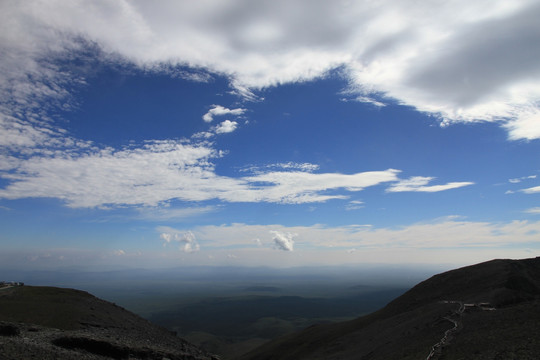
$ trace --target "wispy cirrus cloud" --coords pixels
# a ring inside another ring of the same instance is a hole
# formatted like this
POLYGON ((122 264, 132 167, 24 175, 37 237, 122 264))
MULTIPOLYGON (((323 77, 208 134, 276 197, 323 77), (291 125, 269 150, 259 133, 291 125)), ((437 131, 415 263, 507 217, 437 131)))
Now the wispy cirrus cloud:
POLYGON ((387 188, 386 192, 436 192, 459 188, 461 187, 473 185, 473 182, 451 182, 446 184, 438 185, 427 185, 435 178, 429 177, 416 176, 408 179, 401 180, 387 188))
MULTIPOLYGON (((207 142, 170 141, 150 141, 143 145, 119 150, 108 148, 83 150, 76 147, 67 152, 34 155, 26 159, 7 156, 0 157, 3 171, 0 175, 9 184, 0 190, 0 198, 9 199, 34 198, 55 198, 74 208, 133 206, 142 207, 162 206, 173 200, 196 202, 215 200, 226 202, 260 202, 292 204, 323 202, 335 199, 348 199, 348 193, 362 191, 366 188, 385 183, 399 182, 389 188, 393 191, 438 191, 464 186, 462 182, 438 186, 423 187, 431 178, 420 177, 421 181, 399 180, 399 170, 392 169, 351 174, 329 173, 316 173, 304 171, 262 171, 248 176, 230 177, 217 175, 212 161, 224 155, 207 142)), ((304 164, 300 168, 311 170, 315 168, 304 164)), ((288 163, 288 168, 295 169, 299 168, 288 163)))
POLYGON ((525 176, 517 178, 509 179, 508 181, 511 183, 519 183, 525 180, 534 179, 538 178, 537 177, 537 175, 532 175, 528 176, 525 176))
POLYGON ((356 210, 360 209, 364 207, 364 201, 354 200, 352 201, 351 201, 346 205, 345 209, 349 211, 352 210, 356 210))
POLYGON ((294 171, 313 172, 319 169, 320 167, 319 165, 310 163, 301 163, 289 161, 290 162, 285 162, 277 163, 262 165, 248 165, 240 169, 240 172, 249 172, 255 174, 262 173, 266 172, 270 170, 283 170, 294 171))

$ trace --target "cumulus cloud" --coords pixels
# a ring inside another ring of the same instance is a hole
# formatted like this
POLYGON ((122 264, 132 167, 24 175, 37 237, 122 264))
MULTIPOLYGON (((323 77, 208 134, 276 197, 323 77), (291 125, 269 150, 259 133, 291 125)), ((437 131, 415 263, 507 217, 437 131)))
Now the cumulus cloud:
POLYGON ((238 123, 235 121, 226 120, 221 123, 214 129, 217 134, 230 133, 236 130, 238 123))
POLYGON ((272 240, 273 240, 276 247, 281 250, 288 251, 293 251, 294 249, 294 243, 293 238, 298 235, 297 234, 280 232, 281 231, 271 231, 269 232, 273 235, 272 240))
MULTIPOLYGON (((164 64, 185 64, 229 76, 234 92, 247 98, 255 99, 257 90, 269 86, 314 79, 331 69, 341 67, 359 101, 370 101, 380 107, 388 98, 439 117, 443 123, 481 121, 496 121, 508 130, 510 139, 540 139, 539 117, 540 81, 539 47, 540 31, 536 21, 540 15, 540 4, 533 0, 518 0, 429 2, 384 0, 375 3, 342 1, 233 0, 229 1, 203 0, 197 2, 161 1, 158 7, 145 1, 103 1, 92 3, 81 1, 51 1, 2 2, 0 6, 0 45, 4 55, 0 61, 0 99, 11 108, 2 112, 23 119, 37 119, 43 104, 64 103, 72 84, 84 81, 84 75, 58 68, 50 59, 66 58, 91 46, 100 50, 100 57, 131 62, 146 69, 160 71, 164 64)), ((241 111, 216 105, 203 117, 209 122, 226 111, 241 111)), ((33 138, 25 136, 23 142, 33 138)))
POLYGON ((160 227, 157 231, 165 231, 160 234, 160 238, 164 241, 164 246, 173 242, 179 243, 179 248, 181 251, 189 253, 199 251, 200 247, 198 243, 194 234, 190 231, 183 233, 175 229, 166 227, 160 227))
POLYGON ((246 110, 242 108, 238 108, 232 109, 226 108, 220 105, 212 105, 212 108, 205 114, 202 117, 205 122, 212 122, 216 116, 231 115, 233 115, 238 116, 243 114, 246 110))
POLYGON ((475 184, 472 182, 452 182, 442 185, 432 185, 428 186, 427 184, 435 178, 429 177, 416 176, 408 179, 402 180, 390 186, 386 191, 389 192, 436 192, 459 188, 462 187, 471 185, 475 184))

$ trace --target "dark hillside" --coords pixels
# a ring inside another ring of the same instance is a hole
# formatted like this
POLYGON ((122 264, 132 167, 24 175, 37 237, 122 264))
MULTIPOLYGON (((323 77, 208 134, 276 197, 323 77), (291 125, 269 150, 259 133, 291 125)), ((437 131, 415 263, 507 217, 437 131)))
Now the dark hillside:
POLYGON ((427 359, 434 345, 439 343, 447 330, 453 329, 440 347, 435 347, 431 359, 540 359, 540 339, 536 334, 540 333, 540 258, 522 260, 496 260, 451 271, 437 275, 419 284, 375 313, 348 322, 315 326, 298 333, 272 341, 245 355, 242 359, 371 359, 427 359))
POLYGON ((385 310, 398 312, 412 307, 443 300, 457 300, 467 303, 488 302, 497 307, 533 299, 540 294, 540 258, 520 260, 495 260, 450 271, 437 275, 419 284, 389 304, 385 310))
POLYGON ((25 359, 29 358, 42 359, 160 359, 212 359, 215 358, 164 329, 157 326, 120 307, 79 290, 48 287, 16 286, 0 289, 0 359, 25 359))

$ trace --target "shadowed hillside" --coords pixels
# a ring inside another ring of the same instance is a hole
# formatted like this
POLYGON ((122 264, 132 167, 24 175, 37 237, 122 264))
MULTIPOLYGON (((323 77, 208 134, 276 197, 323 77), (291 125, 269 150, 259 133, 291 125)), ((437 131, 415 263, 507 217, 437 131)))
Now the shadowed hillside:
POLYGON ((495 260, 439 274, 419 284, 375 313, 347 322, 309 327, 303 331, 268 343, 243 356, 242 360, 299 359, 445 359, 537 359, 540 355, 540 339, 537 335, 540 330, 540 258, 521 260, 495 260))
POLYGON ((0 359, 102 359, 106 358, 121 359, 186 359, 199 360, 215 358, 164 329, 157 326, 120 307, 78 290, 49 287, 18 286, 0 289, 0 359))

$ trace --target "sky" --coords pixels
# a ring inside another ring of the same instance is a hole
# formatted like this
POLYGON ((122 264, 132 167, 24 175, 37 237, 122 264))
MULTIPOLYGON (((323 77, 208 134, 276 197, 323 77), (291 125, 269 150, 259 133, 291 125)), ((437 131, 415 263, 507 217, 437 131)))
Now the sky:
POLYGON ((160 268, 182 266, 249 266, 286 267, 364 264, 468 264, 498 258, 528 258, 540 254, 540 45, 539 1, 378 1, 266 0, 136 1, 106 0, 84 1, 4 1, 0 2, 0 260, 4 267, 27 269, 73 269, 160 268))

